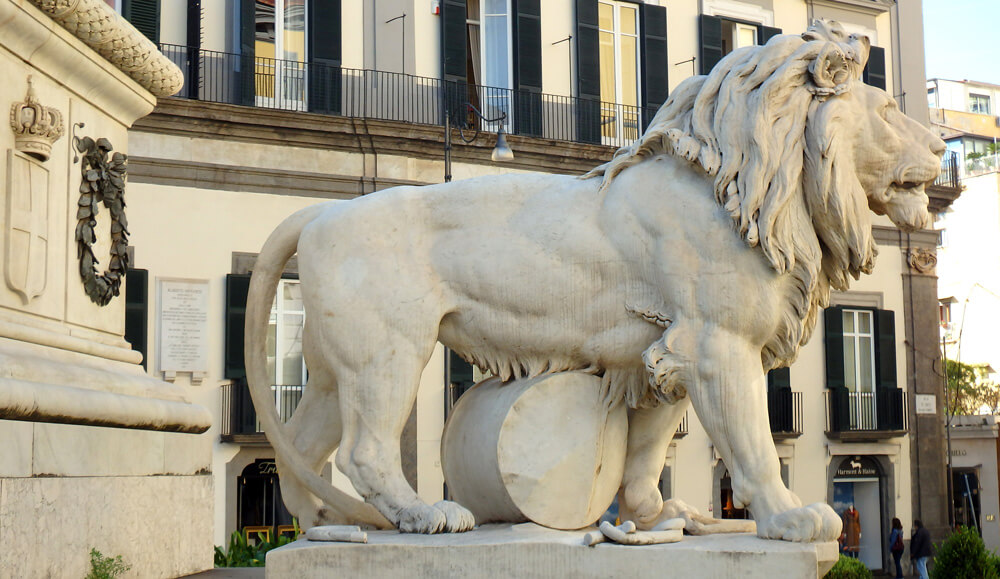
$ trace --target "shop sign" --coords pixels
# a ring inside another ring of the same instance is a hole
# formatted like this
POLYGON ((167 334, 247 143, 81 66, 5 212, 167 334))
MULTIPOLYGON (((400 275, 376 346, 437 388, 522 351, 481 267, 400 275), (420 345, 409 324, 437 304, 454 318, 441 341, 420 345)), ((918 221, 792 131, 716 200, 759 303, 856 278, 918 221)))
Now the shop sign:
POLYGON ((845 477, 876 477, 881 475, 881 471, 876 461, 870 457, 864 456, 857 456, 844 459, 840 466, 837 470, 835 476, 836 478, 845 477))
POLYGON ((274 461, 264 460, 259 460, 255 462, 257 464, 259 474, 277 474, 276 464, 274 461))

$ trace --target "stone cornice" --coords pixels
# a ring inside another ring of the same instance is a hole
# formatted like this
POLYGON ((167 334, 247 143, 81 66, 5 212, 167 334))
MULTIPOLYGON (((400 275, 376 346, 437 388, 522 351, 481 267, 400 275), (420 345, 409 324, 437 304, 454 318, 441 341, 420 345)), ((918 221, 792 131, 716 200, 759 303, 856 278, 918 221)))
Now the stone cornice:
MULTIPOLYGON (((257 108, 168 97, 159 101, 153 113, 137 122, 133 130, 198 138, 217 139, 381 155, 397 155, 411 158, 444 161, 444 128, 437 126, 257 108)), ((611 159, 616 148, 512 135, 507 139, 515 154, 515 161, 503 164, 505 168, 565 174, 581 174, 611 159)), ((463 144, 454 132, 452 160, 456 163, 491 165, 490 154, 497 138, 491 133, 484 133, 472 144, 463 144)))
POLYGON ((183 85, 183 75, 180 69, 159 51, 154 43, 147 38, 102 0, 29 0, 54 21, 78 38, 88 46, 155 96, 168 96, 177 93, 183 85))
POLYGON ((939 240, 939 232, 936 230, 924 230, 918 231, 908 234, 894 227, 882 226, 877 225, 873 227, 873 236, 878 244, 901 247, 918 248, 936 250, 939 240))
POLYGON ((893 0, 808 0, 809 4, 814 5, 851 10, 873 15, 878 15, 889 11, 895 3, 893 0))

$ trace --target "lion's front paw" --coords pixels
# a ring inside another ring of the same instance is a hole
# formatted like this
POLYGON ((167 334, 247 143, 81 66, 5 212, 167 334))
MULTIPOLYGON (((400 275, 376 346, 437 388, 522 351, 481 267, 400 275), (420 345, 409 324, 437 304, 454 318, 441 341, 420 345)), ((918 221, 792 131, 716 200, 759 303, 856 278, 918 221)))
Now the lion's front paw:
POLYGON ((830 506, 824 503, 815 503, 807 506, 795 508, 775 515, 764 521, 758 523, 758 536, 764 538, 800 542, 810 542, 833 541, 840 536, 842 529, 842 522, 830 506))
POLYGON ((398 527, 401 532, 408 533, 420 533, 431 534, 447 532, 462 532, 470 530, 474 526, 475 520, 471 512, 456 503, 449 501, 441 501, 432 506, 420 503, 404 509, 399 513, 398 527))
POLYGON ((443 512, 446 518, 444 532, 463 532, 471 530, 475 525, 475 520, 474 516, 469 510, 455 502, 442 500, 432 505, 443 512))

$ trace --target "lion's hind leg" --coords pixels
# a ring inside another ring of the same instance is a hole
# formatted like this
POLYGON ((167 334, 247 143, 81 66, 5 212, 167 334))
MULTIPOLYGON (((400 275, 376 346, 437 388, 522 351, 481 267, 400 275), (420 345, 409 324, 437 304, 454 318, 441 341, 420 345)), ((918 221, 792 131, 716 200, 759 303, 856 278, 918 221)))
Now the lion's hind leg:
MULTIPOLYGON (((343 437, 336 461, 338 467, 352 482, 355 488, 364 498, 403 532, 433 533, 467 531, 475 525, 474 517, 467 509, 449 501, 442 501, 432 506, 423 502, 405 479, 401 468, 400 441, 403 429, 415 402, 421 374, 436 344, 437 323, 422 324, 412 317, 403 329, 369 314, 358 322, 367 332, 364 341, 367 347, 377 347, 377 351, 343 360, 337 367, 339 398, 343 423, 343 437)), ((355 336, 341 336, 340 340, 355 340, 355 336)), ((341 347, 356 349, 356 345, 346 345, 341 347)))

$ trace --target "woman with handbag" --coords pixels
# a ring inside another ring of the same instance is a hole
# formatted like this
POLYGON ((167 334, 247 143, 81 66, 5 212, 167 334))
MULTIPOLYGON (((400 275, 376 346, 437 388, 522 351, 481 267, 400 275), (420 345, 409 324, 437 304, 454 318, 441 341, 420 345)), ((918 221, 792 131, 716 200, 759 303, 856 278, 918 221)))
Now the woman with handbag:
POLYGON ((903 537, 903 529, 901 521, 897 518, 892 518, 892 529, 889 538, 890 551, 891 551, 895 565, 896 571, 895 579, 903 579, 901 564, 901 558, 904 550, 903 537))

